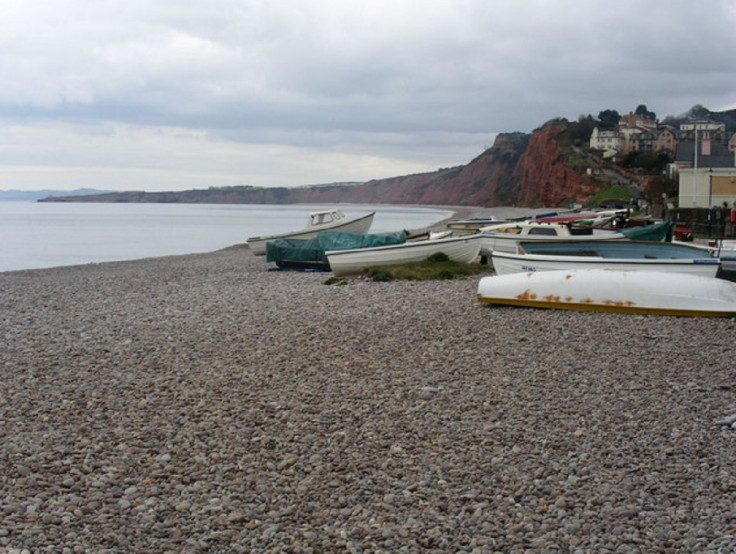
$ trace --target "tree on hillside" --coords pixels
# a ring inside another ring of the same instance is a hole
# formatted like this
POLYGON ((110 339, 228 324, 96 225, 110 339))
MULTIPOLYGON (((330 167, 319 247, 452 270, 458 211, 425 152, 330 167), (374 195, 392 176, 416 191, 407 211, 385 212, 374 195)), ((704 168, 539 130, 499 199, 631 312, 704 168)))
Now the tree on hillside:
POLYGON ((708 120, 710 117, 711 111, 701 105, 695 105, 688 111, 687 115, 690 119, 699 120, 708 120))
POLYGON ((656 152, 650 153, 635 151, 631 151, 625 156, 621 162, 621 166, 628 169, 633 169, 637 168, 645 170, 650 173, 657 174, 662 173, 666 166, 673 161, 670 155, 665 152, 656 152))
POLYGON ((642 104, 640 104, 636 109, 634 113, 637 115, 641 115, 650 118, 648 119, 656 120, 656 113, 648 110, 646 105, 642 104))
POLYGON ((662 175, 658 175, 648 179, 644 186, 642 193, 643 197, 646 198, 650 205, 659 204, 661 201, 662 195, 665 194, 669 198, 677 197, 679 193, 678 181, 662 175))
POLYGON ((673 115, 668 115, 661 121, 661 125, 670 127, 678 129, 681 124, 687 122, 687 116, 683 114, 675 116, 673 115))
POLYGON ((621 117, 619 113, 615 110, 608 109, 601 111, 598 115, 598 119, 600 123, 601 128, 605 130, 614 129, 619 122, 621 117))
POLYGON ((583 116, 585 115, 580 115, 577 122, 570 126, 570 133, 571 137, 574 142, 581 141, 585 141, 589 139, 596 125, 595 121, 591 115, 583 116))

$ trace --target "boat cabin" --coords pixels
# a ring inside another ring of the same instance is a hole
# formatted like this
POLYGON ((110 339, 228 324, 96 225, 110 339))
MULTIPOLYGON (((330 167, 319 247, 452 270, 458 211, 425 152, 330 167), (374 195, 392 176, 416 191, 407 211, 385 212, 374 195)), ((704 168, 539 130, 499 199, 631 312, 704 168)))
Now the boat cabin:
POLYGON ((489 226, 482 228, 480 232, 498 234, 522 235, 565 236, 584 236, 593 235, 595 228, 591 226, 578 226, 567 223, 551 223, 531 222, 527 221, 507 224, 501 224, 489 226))
POLYGON ((341 210, 331 210, 327 211, 315 212, 310 213, 310 226, 321 226, 333 223, 337 221, 345 219, 345 216, 341 210))

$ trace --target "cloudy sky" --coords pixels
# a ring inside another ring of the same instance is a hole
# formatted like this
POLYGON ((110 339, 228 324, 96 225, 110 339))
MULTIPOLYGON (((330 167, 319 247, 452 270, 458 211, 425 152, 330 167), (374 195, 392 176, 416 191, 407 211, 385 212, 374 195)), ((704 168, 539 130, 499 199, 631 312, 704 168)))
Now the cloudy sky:
POLYGON ((86 187, 120 190, 173 190, 233 185, 280 186, 367 180, 465 164, 492 144, 497 132, 530 131, 556 116, 570 119, 612 108, 624 114, 644 103, 661 118, 684 113, 697 103, 715 111, 736 107, 736 0, 616 0, 360 0, 0 0, 0 190, 86 187))

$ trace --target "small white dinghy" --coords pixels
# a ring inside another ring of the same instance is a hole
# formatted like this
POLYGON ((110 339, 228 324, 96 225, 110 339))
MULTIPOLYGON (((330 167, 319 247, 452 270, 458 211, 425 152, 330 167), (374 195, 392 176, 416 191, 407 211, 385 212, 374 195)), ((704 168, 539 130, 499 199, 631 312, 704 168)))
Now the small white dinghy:
POLYGON ((398 264, 423 261, 434 254, 442 252, 447 255, 450 260, 460 263, 471 263, 478 257, 480 248, 480 234, 458 236, 424 240, 408 241, 402 244, 365 248, 338 250, 330 250, 325 253, 332 271, 335 276, 358 274, 367 268, 373 266, 394 265, 398 264))
POLYGON ((708 317, 736 317, 736 283, 720 279, 688 274, 640 270, 592 269, 574 269, 510 274, 485 277, 480 280, 478 287, 478 300, 482 303, 527 307, 653 315, 708 317))

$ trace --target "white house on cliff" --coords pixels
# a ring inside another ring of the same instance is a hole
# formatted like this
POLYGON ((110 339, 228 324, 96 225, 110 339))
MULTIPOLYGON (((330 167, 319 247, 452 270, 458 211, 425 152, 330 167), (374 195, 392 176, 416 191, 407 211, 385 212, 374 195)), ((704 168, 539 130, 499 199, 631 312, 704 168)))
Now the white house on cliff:
POLYGON ((590 148, 604 151, 604 157, 614 157, 620 155, 624 155, 636 148, 631 140, 637 135, 644 133, 652 132, 657 130, 657 122, 647 116, 631 113, 621 117, 615 130, 601 130, 594 127, 590 140, 590 148))

